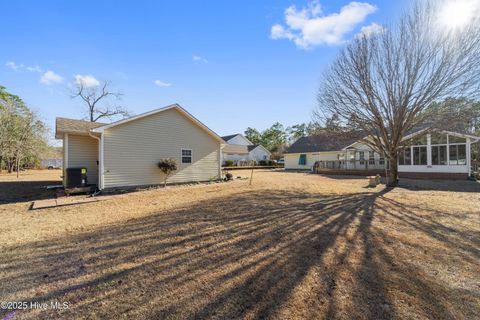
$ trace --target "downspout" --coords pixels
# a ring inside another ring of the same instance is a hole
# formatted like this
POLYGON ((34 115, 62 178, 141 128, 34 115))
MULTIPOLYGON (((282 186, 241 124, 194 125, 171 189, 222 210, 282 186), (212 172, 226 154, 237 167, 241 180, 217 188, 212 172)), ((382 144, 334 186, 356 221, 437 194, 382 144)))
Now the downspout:
POLYGON ((89 136, 98 140, 98 159, 99 163, 98 172, 98 189, 101 190, 103 189, 103 138, 103 133, 101 133, 101 137, 100 138, 91 134, 91 132, 88 132, 89 136))
POLYGON ((62 177, 64 187, 66 187, 66 170, 68 167, 68 161, 69 153, 68 155, 69 141, 69 137, 68 133, 66 133, 64 134, 63 145, 63 161, 62 165, 63 169, 63 179, 62 177))
POLYGON ((223 152, 222 150, 225 145, 221 145, 223 144, 221 142, 219 145, 219 152, 218 159, 219 163, 218 172, 219 175, 218 176, 220 181, 223 177, 222 176, 222 172, 223 156, 223 152))

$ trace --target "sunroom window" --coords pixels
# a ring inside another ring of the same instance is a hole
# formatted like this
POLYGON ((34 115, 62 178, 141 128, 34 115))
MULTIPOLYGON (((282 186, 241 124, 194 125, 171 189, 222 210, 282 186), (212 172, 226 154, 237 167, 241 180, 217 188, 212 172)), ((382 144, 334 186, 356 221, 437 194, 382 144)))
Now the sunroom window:
POLYGON ((454 135, 448 135, 449 153, 449 164, 452 165, 466 165, 467 163, 466 148, 466 139, 462 137, 452 136, 454 135))
POLYGON ((410 147, 406 147, 402 149, 400 149, 399 154, 399 165, 411 165, 411 149, 410 147))
POLYGON ((432 151, 432 165, 447 165, 447 146, 445 145, 432 145, 431 149, 432 151))
POLYGON ((413 165, 427 165, 427 147, 425 146, 415 146, 411 149, 413 149, 413 165))
POLYGON ((466 165, 467 161, 466 160, 466 145, 462 144, 458 145, 451 145, 449 146, 450 164, 453 165, 466 165))
POLYGON ((448 142, 446 134, 435 132, 434 131, 431 135, 431 147, 432 161, 432 165, 446 165, 448 164, 447 151, 447 142, 448 142))

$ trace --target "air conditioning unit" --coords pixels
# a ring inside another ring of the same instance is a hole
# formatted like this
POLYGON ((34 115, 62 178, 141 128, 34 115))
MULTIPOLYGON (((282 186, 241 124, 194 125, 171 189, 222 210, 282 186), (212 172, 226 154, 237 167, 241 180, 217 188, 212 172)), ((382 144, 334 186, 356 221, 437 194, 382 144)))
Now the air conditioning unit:
POLYGON ((83 167, 79 167, 81 168, 67 168, 66 171, 66 187, 69 188, 86 187, 87 185, 87 169, 83 167))

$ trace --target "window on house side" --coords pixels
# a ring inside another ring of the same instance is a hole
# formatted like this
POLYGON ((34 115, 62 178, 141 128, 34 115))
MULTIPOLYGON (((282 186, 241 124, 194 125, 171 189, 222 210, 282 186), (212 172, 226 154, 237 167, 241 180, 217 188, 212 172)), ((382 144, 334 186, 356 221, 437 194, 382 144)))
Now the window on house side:
POLYGON ((192 150, 190 149, 183 149, 181 150, 182 156, 182 163, 192 163, 192 150))
POLYGON ((384 165, 385 163, 385 158, 382 156, 380 156, 379 159, 379 163, 380 165, 384 165))
POLYGON ((369 151, 369 165, 375 165, 374 151, 369 151))
POLYGON ((365 158, 364 151, 359 151, 359 155, 360 165, 364 165, 366 163, 364 162, 365 158))

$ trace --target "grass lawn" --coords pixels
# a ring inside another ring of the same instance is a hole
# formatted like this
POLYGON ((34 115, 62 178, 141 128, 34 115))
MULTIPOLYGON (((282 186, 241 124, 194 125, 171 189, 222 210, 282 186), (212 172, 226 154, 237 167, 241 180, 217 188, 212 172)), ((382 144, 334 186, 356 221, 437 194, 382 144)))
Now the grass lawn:
MULTIPOLYGON (((58 182, 60 171, 24 172, 19 181, 8 175, 0 175, 0 301, 69 302, 69 308, 64 310, 18 310, 14 319, 98 319, 205 319, 269 318, 280 319, 388 319, 392 318, 441 319, 474 319, 480 312, 480 184, 473 182, 431 182, 405 181, 401 187, 389 191, 380 186, 373 189, 365 188, 367 179, 334 177, 277 171, 255 171, 252 187, 245 180, 209 185, 160 188, 113 196, 100 202, 33 211, 28 210, 31 200, 53 196, 37 187, 58 182)), ((236 171, 235 176, 249 176, 250 171, 236 171)), ((0 309, 0 318, 9 312, 0 309)))

